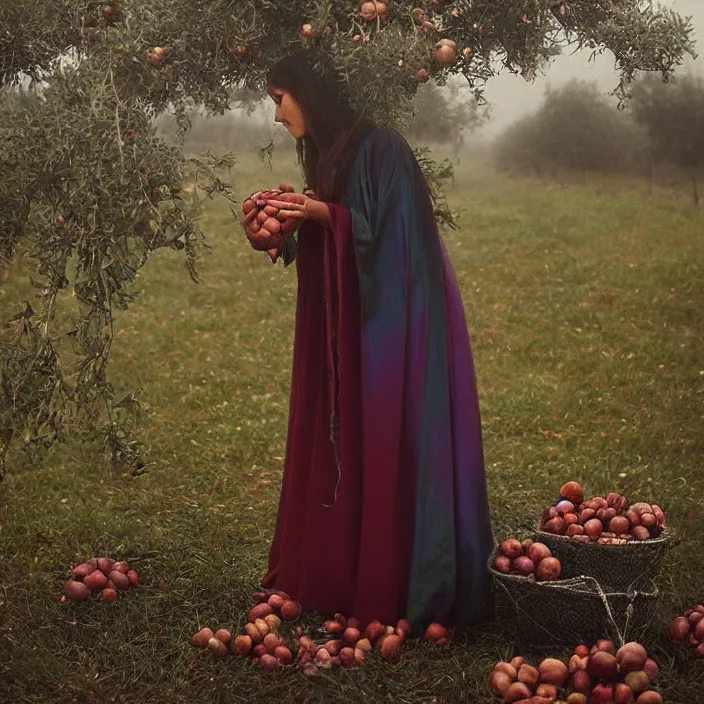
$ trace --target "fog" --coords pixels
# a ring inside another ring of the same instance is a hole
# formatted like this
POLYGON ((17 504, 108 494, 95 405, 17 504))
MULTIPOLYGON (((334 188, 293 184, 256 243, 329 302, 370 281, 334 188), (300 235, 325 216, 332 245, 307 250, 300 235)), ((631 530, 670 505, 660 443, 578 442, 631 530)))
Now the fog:
MULTIPOLYGON (((485 90, 485 97, 491 105, 492 113, 492 120, 478 132, 477 136, 490 137, 501 131, 523 113, 534 110, 541 102, 545 89, 549 86, 558 86, 574 78, 593 81, 606 93, 611 92, 618 84, 618 73, 614 68, 614 56, 607 52, 590 62, 590 51, 569 55, 572 50, 568 49, 563 56, 558 57, 550 63, 543 75, 531 83, 519 76, 504 73, 489 80, 485 90)), ((704 0, 663 0, 660 5, 675 9, 681 16, 691 16, 695 29, 696 51, 703 55, 695 61, 690 58, 684 65, 688 68, 704 74, 704 0)))

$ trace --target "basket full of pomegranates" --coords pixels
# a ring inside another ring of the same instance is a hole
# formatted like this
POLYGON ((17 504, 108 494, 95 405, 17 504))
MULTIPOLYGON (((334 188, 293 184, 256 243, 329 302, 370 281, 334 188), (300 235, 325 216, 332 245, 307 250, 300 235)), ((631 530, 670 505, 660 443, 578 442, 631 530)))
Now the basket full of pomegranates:
POLYGON ((577 482, 571 481, 563 485, 557 503, 543 511, 539 521, 537 535, 539 540, 549 546, 553 555, 563 563, 563 577, 592 576, 604 588, 626 593, 637 591, 652 592, 655 578, 661 573, 666 551, 674 542, 672 533, 666 525, 664 512, 658 505, 644 502, 630 503, 626 497, 615 492, 585 500, 584 491, 577 482))
POLYGON ((650 624, 656 612, 658 593, 656 589, 650 592, 624 593, 602 588, 598 581, 589 576, 565 577, 561 560, 555 556, 548 545, 537 540, 509 538, 496 547, 489 559, 488 568, 493 578, 498 620, 510 638, 524 647, 535 649, 549 649, 558 646, 569 646, 575 638, 586 641, 597 639, 606 632, 616 638, 623 635, 634 637, 641 634, 650 624))

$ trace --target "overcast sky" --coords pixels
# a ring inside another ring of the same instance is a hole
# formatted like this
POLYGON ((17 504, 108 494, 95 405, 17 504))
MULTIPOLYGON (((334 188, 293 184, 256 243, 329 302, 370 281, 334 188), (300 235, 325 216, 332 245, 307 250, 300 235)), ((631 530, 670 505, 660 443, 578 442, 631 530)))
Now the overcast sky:
MULTIPOLYGON (((544 75, 529 83, 519 76, 506 73, 490 79, 485 90, 485 96, 492 106, 492 122, 479 134, 492 135, 503 128, 524 111, 535 109, 541 103, 546 86, 557 86, 575 77, 596 82, 606 94, 618 85, 618 75, 614 68, 613 56, 608 52, 589 63, 589 51, 577 55, 557 57, 549 66, 544 75)), ((695 27, 696 50, 701 56, 695 61, 688 61, 687 65, 704 74, 704 0, 661 0, 660 5, 673 8, 683 16, 691 16, 695 27)))

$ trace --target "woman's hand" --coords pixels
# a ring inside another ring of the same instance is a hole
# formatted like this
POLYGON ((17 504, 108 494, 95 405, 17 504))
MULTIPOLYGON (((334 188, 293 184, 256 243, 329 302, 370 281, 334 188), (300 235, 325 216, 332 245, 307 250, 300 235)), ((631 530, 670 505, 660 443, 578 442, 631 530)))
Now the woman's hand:
MULTIPOLYGON (((253 248, 259 251, 266 251, 272 262, 275 263, 281 255, 288 240, 298 228, 300 221, 292 220, 282 222, 280 232, 273 234, 263 228, 257 219, 258 211, 256 208, 243 216, 240 222, 253 248)), ((279 190, 288 193, 292 193, 296 190, 293 184, 286 182, 279 184, 279 190)))
MULTIPOLYGON (((283 218, 284 225, 291 221, 299 224, 304 219, 309 219, 324 223, 328 222, 330 218, 330 212, 326 203, 317 200, 308 195, 288 192, 272 198, 267 199, 267 204, 279 209, 279 217, 283 218)), ((312 191, 307 191, 307 193, 312 193, 312 191)))
POLYGON ((296 231, 304 218, 308 217, 312 219, 320 220, 329 218, 329 210, 324 203, 312 207, 306 205, 306 201, 315 199, 314 191, 307 189, 303 195, 295 193, 295 188, 293 184, 285 182, 278 185, 282 194, 267 201, 267 205, 272 205, 280 210, 276 217, 281 223, 280 232, 273 234, 263 227, 258 220, 258 209, 254 209, 249 213, 244 215, 240 222, 253 248, 259 251, 266 251, 272 262, 276 262, 281 255, 288 240, 296 231))
POLYGON ((298 226, 299 222, 288 221, 282 222, 279 232, 274 234, 270 232, 259 223, 258 219, 258 210, 254 209, 239 221, 244 230, 250 243, 255 250, 262 251, 278 250, 282 247, 290 236, 294 233, 298 226))

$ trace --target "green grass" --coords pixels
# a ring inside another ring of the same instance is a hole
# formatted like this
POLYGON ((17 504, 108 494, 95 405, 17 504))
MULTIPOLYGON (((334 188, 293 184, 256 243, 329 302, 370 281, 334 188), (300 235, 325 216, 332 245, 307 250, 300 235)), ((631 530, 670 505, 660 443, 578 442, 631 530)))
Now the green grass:
MULTIPOLYGON (((486 681, 494 662, 515 653, 495 624, 458 638, 446 652, 413 643, 396 666, 373 661, 361 670, 334 672, 313 683, 297 671, 264 675, 245 659, 216 660, 190 646, 190 637, 200 626, 242 628, 249 598, 265 568, 274 522, 285 447, 296 286, 295 268, 286 270, 251 250, 225 205, 213 205, 203 223, 215 251, 202 260, 202 284, 193 285, 177 253, 159 252, 138 279, 139 300, 118 318, 112 377, 118 389, 141 388, 148 407, 142 426, 151 464, 143 477, 109 476, 94 448, 71 445, 56 448, 40 467, 14 465, 0 490, 0 702, 490 702, 486 681), (60 605, 61 581, 72 566, 95 553, 127 558, 141 571, 142 586, 114 604, 60 605)), ((704 599, 701 541, 704 536, 702 458, 704 454, 704 219, 687 204, 687 195, 663 195, 649 204, 644 185, 610 181, 585 187, 506 179, 465 156, 450 194, 452 205, 463 208, 460 230, 445 236, 465 301, 479 381, 489 487, 496 538, 508 537, 533 519, 567 478, 581 481, 591 495, 618 489, 633 499, 658 500, 682 539, 667 559, 662 612, 648 642, 664 670, 660 685, 668 702, 698 702, 704 677, 704 664, 660 638, 660 624, 693 601, 704 599)), ((252 158, 235 171, 238 199, 259 187, 288 177, 302 185, 290 156, 277 156, 273 172, 252 158)), ((0 297, 4 312, 28 295, 23 272, 14 272, 0 297)))

